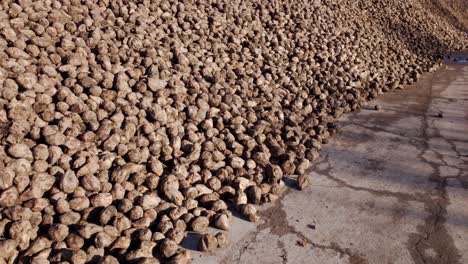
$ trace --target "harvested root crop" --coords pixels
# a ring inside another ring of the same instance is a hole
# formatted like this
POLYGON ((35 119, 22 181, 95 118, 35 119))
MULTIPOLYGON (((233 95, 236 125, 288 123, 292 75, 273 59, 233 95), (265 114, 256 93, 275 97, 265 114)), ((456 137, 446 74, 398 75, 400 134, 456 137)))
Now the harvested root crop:
MULTIPOLYGON (((447 51, 467 47, 467 36, 452 19, 445 19, 436 6, 421 0, 255 1, 195 1, 39 0, 1 0, 0 5, 0 263, 189 263, 191 254, 179 246, 188 230, 204 234, 209 226, 229 231, 233 208, 250 221, 258 221, 257 205, 277 200, 285 186, 284 177, 297 178, 298 188, 303 189, 315 180, 304 175, 321 147, 336 130, 334 121, 344 113, 358 109, 367 101, 382 93, 416 81, 425 72, 434 69, 447 51)), ((199 248, 205 252, 228 245, 227 236, 221 232, 215 236, 203 234, 199 248)))

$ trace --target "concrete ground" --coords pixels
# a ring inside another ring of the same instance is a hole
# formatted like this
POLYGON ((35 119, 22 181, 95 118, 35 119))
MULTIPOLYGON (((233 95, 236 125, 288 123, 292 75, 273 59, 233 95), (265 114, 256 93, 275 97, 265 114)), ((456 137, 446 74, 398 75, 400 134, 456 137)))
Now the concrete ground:
MULTIPOLYGON (((256 225, 236 218, 231 231, 231 242, 228 248, 207 255, 193 250, 194 263, 256 263, 305 263, 309 264, 348 263, 438 263, 457 264, 468 263, 468 64, 452 63, 434 73, 425 75, 418 83, 403 90, 389 93, 370 103, 369 109, 347 115, 339 121, 340 131, 320 152, 321 156, 313 165, 310 172, 313 183, 306 191, 299 191, 289 188, 277 204, 264 206, 260 223, 256 225), (374 104, 381 105, 381 111, 372 110, 374 104)), ((185 247, 192 248, 196 245, 187 242, 185 247)))

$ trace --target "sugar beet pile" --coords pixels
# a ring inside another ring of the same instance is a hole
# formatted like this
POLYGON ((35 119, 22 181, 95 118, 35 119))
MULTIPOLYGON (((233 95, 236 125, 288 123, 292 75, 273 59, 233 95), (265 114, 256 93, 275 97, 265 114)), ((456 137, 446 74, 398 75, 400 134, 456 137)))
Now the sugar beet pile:
MULTIPOLYGON (((449 19, 436 1, 414 0, 338 1, 175 1, 71 0, 15 1, 3 0, 0 8, 0 263, 188 263, 191 254, 179 246, 187 230, 204 233, 209 226, 228 231, 234 209, 250 221, 258 220, 255 205, 276 200, 284 186, 283 177, 297 177, 298 188, 305 188, 310 180, 304 173, 311 161, 317 158, 320 147, 335 130, 334 119, 343 113, 358 109, 367 101, 381 93, 415 81, 422 73, 431 69, 447 51, 467 47, 467 37, 454 18, 449 19)), ((214 236, 205 233, 199 243, 199 250, 211 251, 228 243, 227 235, 221 232, 214 236)))

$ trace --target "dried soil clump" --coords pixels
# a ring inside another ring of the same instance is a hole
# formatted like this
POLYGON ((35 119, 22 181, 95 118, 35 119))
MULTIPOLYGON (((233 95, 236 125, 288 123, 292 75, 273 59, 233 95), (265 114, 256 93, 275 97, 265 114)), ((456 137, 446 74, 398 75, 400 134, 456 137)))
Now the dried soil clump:
MULTIPOLYGON (((285 186, 284 177, 298 176, 298 188, 303 189, 314 181, 305 174, 310 163, 317 158, 321 146, 336 131, 334 121, 344 113, 358 109, 367 101, 382 93, 416 81, 422 73, 434 69, 447 51, 467 47, 467 38, 453 18, 448 18, 438 6, 422 0, 276 1, 170 1, 63 0, 17 1, 3 0, 0 4, 0 263, 189 263, 191 254, 179 246, 188 230, 204 234, 209 226, 229 231, 233 207, 249 221, 258 221, 257 205, 276 200, 285 186)), ((227 235, 220 233, 215 236, 203 234, 199 248, 208 252, 228 244, 227 235)))

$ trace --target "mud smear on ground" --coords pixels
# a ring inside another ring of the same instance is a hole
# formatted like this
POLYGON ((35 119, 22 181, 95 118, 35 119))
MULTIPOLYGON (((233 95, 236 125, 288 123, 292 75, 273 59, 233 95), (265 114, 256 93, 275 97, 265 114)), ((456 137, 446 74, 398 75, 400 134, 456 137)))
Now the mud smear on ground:
MULTIPOLYGON (((261 218, 267 220, 258 226, 257 232, 270 228, 271 233, 278 236, 278 240, 281 246, 280 248, 284 249, 284 244, 280 242, 280 238, 287 234, 294 234, 300 239, 300 243, 304 246, 309 246, 313 249, 331 250, 336 252, 342 257, 348 256, 350 264, 364 264, 368 263, 367 260, 360 255, 351 251, 351 249, 339 247, 341 246, 333 242, 328 245, 323 245, 313 242, 300 232, 299 232, 292 226, 288 222, 286 213, 283 209, 283 205, 280 199, 275 203, 275 205, 261 212, 261 218)), ((293 189, 289 188, 282 194, 285 196, 289 194, 293 189)))

